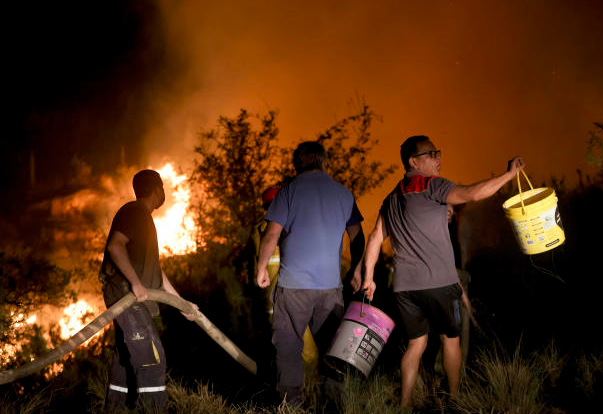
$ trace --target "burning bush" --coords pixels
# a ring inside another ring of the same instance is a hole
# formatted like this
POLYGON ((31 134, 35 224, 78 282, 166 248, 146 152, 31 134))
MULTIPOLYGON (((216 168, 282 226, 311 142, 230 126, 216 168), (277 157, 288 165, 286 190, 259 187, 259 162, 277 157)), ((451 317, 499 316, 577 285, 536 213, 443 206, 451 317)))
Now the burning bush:
POLYGON ((16 355, 25 328, 33 321, 29 318, 37 312, 40 304, 48 304, 58 306, 65 306, 75 298, 75 293, 68 288, 74 273, 59 268, 44 259, 35 257, 31 250, 18 247, 5 247, 0 250, 0 343, 2 355, 0 357, 4 364, 14 362, 16 355))

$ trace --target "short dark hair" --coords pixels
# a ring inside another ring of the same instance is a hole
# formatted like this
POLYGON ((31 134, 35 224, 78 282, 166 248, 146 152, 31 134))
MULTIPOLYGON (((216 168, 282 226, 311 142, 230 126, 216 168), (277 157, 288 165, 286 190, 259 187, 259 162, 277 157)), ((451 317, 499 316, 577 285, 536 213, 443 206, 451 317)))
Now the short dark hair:
POLYGON ((400 147, 400 154, 401 160, 406 171, 410 171, 410 166, 409 161, 410 157, 417 153, 418 149, 417 147, 420 142, 429 141, 429 137, 422 135, 415 135, 417 136, 412 136, 406 139, 400 147))
POLYGON ((150 196, 155 188, 164 186, 162 180, 158 172, 149 169, 145 169, 140 171, 134 175, 133 180, 133 186, 136 197, 138 199, 150 196))
POLYGON ((295 169, 298 174, 308 171, 316 169, 322 170, 327 158, 326 152, 323 146, 317 141, 307 141, 299 144, 293 154, 293 161, 295 169))

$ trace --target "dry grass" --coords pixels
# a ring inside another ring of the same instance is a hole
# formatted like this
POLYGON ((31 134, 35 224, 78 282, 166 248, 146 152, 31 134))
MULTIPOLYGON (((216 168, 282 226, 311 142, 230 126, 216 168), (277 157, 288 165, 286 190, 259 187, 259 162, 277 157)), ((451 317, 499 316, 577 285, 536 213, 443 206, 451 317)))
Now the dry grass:
POLYGON ((580 374, 576 378, 576 384, 578 388, 582 390, 587 397, 592 398, 597 394, 597 384, 600 388, 602 384, 598 383, 603 379, 603 350, 599 354, 583 355, 578 359, 578 370, 580 374))
POLYGON ((367 380, 357 374, 349 373, 345 377, 343 397, 342 412, 346 414, 360 414, 371 413, 396 414, 402 412, 399 402, 400 397, 396 394, 397 382, 390 378, 384 375, 373 375, 367 380))
POLYGON ((168 402, 168 411, 176 413, 201 414, 237 414, 241 412, 235 408, 230 407, 226 400, 219 395, 214 394, 210 389, 209 386, 198 383, 192 390, 185 388, 181 383, 174 381, 170 381, 167 386, 168 402))
POLYGON ((562 372, 567 363, 568 355, 560 356, 558 349, 555 345, 554 340, 541 352, 534 354, 535 360, 535 364, 539 366, 541 370, 545 373, 551 389, 556 388, 559 384, 562 372))
MULTIPOLYGON (((573 384, 578 394, 572 394, 572 398, 578 396, 582 407, 596 406, 603 376, 603 353, 579 356, 575 358, 560 355, 556 347, 552 344, 543 350, 527 357, 522 356, 519 345, 513 353, 507 353, 498 346, 493 346, 479 355, 462 381, 460 399, 449 402, 458 413, 477 414, 536 414, 573 412, 551 406, 551 402, 546 400, 547 395, 558 394, 563 388, 563 384, 573 384), (576 370, 566 368, 569 360, 575 362, 570 366, 576 370)), ((394 376, 375 373, 367 379, 355 371, 346 373, 343 386, 338 389, 341 398, 333 398, 334 393, 323 389, 316 381, 309 381, 306 385, 304 406, 293 406, 282 403, 269 406, 259 406, 252 403, 232 404, 224 397, 213 392, 210 386, 197 383, 187 388, 180 382, 169 378, 167 386, 168 414, 329 414, 333 413, 352 414, 376 413, 383 414, 407 413, 400 407, 399 384, 399 372, 394 376)), ((69 396, 62 395, 66 390, 46 389, 41 392, 20 395, 12 393, 0 397, 0 414, 25 414, 44 413, 52 399, 55 403, 59 397, 66 402, 69 396)), ((437 413, 446 412, 444 402, 449 399, 442 391, 442 375, 427 379, 422 372, 414 391, 415 413, 437 413)), ((90 376, 87 381, 89 401, 86 408, 91 414, 102 413, 107 383, 107 368, 100 359, 95 374, 90 376)), ((126 411, 122 414, 154 414, 154 409, 139 406, 136 410, 126 411)))
POLYGON ((511 356, 496 347, 481 353, 477 359, 476 368, 467 376, 462 384, 460 398, 453 402, 458 411, 469 414, 477 413, 502 414, 540 414, 548 411, 543 403, 543 385, 547 375, 546 366, 537 358, 533 356, 528 358, 521 357, 519 345, 511 356))
POLYGON ((30 395, 23 395, 17 398, 12 398, 5 394, 0 401, 0 414, 31 414, 39 412, 43 412, 43 408, 47 405, 47 393, 44 391, 30 395))

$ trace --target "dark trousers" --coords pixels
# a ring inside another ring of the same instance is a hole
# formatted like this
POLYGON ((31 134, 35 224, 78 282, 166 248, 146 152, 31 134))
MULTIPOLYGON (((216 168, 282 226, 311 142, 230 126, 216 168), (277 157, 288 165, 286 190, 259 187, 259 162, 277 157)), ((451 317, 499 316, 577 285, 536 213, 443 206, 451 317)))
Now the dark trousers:
POLYGON ((319 352, 319 373, 322 365, 322 359, 329 347, 343 316, 344 306, 341 288, 324 290, 298 289, 289 289, 276 286, 273 297, 274 303, 273 326, 273 343, 276 347, 277 379, 277 391, 288 395, 287 399, 295 402, 301 398, 304 376, 302 353, 304 342, 303 338, 306 327, 309 326, 319 352))
POLYGON ((140 303, 136 303, 118 316, 115 321, 115 340, 116 344, 110 374, 110 382, 107 397, 107 406, 112 409, 117 409, 134 406, 139 396, 143 405, 153 407, 159 410, 165 409, 166 401, 166 389, 165 385, 166 373, 165 353, 151 316, 146 307, 140 303))

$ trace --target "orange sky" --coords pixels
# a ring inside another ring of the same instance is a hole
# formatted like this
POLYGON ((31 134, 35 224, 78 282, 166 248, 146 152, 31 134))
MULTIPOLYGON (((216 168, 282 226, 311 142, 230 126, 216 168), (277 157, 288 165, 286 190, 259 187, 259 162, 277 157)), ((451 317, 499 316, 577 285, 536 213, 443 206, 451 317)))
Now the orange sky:
MULTIPOLYGON (((443 152, 443 176, 462 183, 470 183, 504 171, 508 159, 515 155, 524 155, 528 173, 538 182, 552 174, 576 181, 576 167, 593 174, 584 161, 585 143, 594 121, 603 121, 603 10, 601 1, 437 1, 433 2, 399 1, 252 1, 204 2, 163 0, 160 10, 169 43, 166 58, 172 60, 181 74, 155 104, 158 122, 148 135, 148 147, 156 154, 186 154, 185 162, 199 130, 213 127, 219 115, 235 115, 241 106, 257 113, 272 108, 280 110, 278 122, 284 144, 311 137, 348 113, 349 100, 360 94, 384 120, 373 129, 381 143, 376 155, 386 163, 399 163, 398 146, 408 135, 428 134, 443 152)), ((371 199, 382 199, 399 177, 392 177, 383 188, 376 189, 371 199)))

